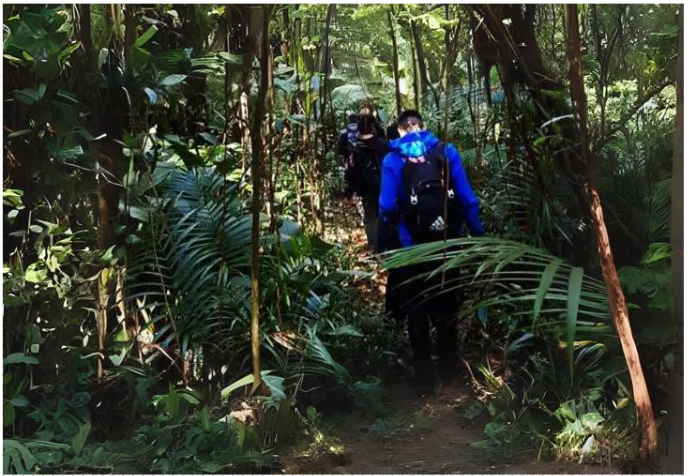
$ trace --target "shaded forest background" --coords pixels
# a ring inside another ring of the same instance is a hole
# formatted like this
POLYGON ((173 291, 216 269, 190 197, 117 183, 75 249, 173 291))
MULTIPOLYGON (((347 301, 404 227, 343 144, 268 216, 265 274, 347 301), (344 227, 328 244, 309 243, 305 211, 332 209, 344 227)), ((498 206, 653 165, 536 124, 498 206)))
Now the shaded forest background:
POLYGON ((332 451, 319 410, 335 401, 385 412, 384 386, 404 349, 401 332, 382 314, 380 297, 366 295, 376 266, 361 261, 342 238, 353 219, 339 204, 344 175, 334 146, 349 114, 370 102, 386 125, 404 108, 420 109, 430 130, 458 146, 480 201, 488 236, 422 246, 385 257, 385 268, 434 259, 441 270, 457 266, 467 271, 454 283, 468 298, 456 317, 462 321, 463 356, 479 403, 471 412, 488 416, 480 449, 524 448, 543 457, 582 461, 629 461, 667 451, 661 435, 669 429, 661 413, 683 398, 675 376, 681 368, 683 180, 682 5, 124 5, 93 5, 3 6, 3 303, 4 473, 107 469, 114 456, 139 471, 220 472, 280 466, 275 454, 306 440, 319 451, 332 451), (660 425, 661 449, 654 454, 656 423, 660 425))

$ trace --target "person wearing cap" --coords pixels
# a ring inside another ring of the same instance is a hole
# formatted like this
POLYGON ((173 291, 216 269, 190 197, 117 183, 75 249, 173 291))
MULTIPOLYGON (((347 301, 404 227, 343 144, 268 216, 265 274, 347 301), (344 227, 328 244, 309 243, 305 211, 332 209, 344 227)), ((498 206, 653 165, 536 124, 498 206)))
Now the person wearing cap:
MULTIPOLYGON (((451 208, 446 206, 445 212, 448 223, 442 223, 441 233, 435 235, 429 241, 462 236, 467 228, 473 237, 483 235, 484 231, 479 212, 479 201, 473 191, 463 166, 461 156, 453 145, 444 143, 425 128, 422 117, 418 111, 406 110, 397 119, 399 138, 389 142, 390 151, 384 158, 382 168, 381 190, 379 198, 379 228, 378 251, 382 252, 399 247, 406 248, 429 240, 419 240, 410 225, 409 216, 415 203, 414 196, 410 196, 409 178, 411 166, 419 164, 431 164, 436 159, 450 174, 443 192, 458 206, 451 208)), ((430 321, 436 329, 441 378, 446 381, 452 379, 457 369, 457 332, 456 327, 459 305, 456 294, 451 292, 438 293, 441 275, 419 279, 437 267, 437 263, 424 263, 394 270, 389 275, 386 296, 386 310, 398 321, 407 322, 417 384, 423 392, 434 386, 434 369, 431 357, 430 321)))

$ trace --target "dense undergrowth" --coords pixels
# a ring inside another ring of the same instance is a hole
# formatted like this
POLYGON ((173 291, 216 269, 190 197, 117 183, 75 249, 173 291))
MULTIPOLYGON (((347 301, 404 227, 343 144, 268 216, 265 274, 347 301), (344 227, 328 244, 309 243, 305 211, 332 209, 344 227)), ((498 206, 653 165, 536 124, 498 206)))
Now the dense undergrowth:
MULTIPOLYGON (((398 32, 402 79, 412 84, 416 43, 408 27, 420 28, 421 46, 436 45, 450 27, 471 25, 477 15, 460 7, 427 11, 421 6, 359 6, 343 6, 332 28, 333 62, 328 80, 318 66, 321 32, 309 25, 325 18, 328 5, 282 6, 269 24, 274 53, 274 89, 264 127, 248 127, 257 99, 258 74, 245 67, 245 5, 230 12, 223 6, 120 6, 116 8, 9 5, 5 6, 4 43, 5 64, 3 320, 4 472, 222 472, 278 469, 280 455, 299 442, 318 451, 343 451, 326 433, 320 411, 330 406, 385 409, 384 378, 403 350, 403 335, 383 314, 379 294, 364 291, 377 271, 335 237, 352 231, 338 198, 343 178, 334 149, 338 127, 366 96, 379 103, 381 116, 393 116, 390 46, 379 34, 390 25, 398 32), (252 396, 251 317, 251 146, 252 133, 263 140, 259 278, 262 390, 252 396), (349 46, 363 42, 361 62, 348 60, 349 46)), ((636 455, 635 413, 625 363, 608 312, 585 207, 558 154, 568 146, 569 111, 544 123, 527 90, 516 84, 511 97, 504 91, 505 71, 487 70, 488 94, 477 85, 475 53, 468 47, 450 73, 452 87, 444 91, 434 79, 415 97, 410 87, 404 93, 405 106, 418 101, 432 129, 458 144, 481 201, 488 236, 423 246, 386 256, 386 267, 433 260, 452 277, 443 292, 462 292, 462 355, 480 403, 465 409, 466 418, 489 417, 479 449, 527 449, 538 456, 583 461, 632 460, 636 455)), ((676 357, 676 324, 670 318, 670 180, 675 93, 672 84, 678 32, 675 10, 666 5, 644 16, 641 9, 605 5, 596 14, 602 33, 612 35, 620 17, 630 22, 624 34, 633 39, 652 38, 644 47, 629 51, 626 44, 604 72, 595 56, 586 56, 593 129, 600 130, 601 190, 613 247, 653 397, 661 396, 676 357), (668 84, 638 106, 655 84, 668 84)), ((538 41, 561 36, 558 11, 542 8, 538 41)), ((427 48, 428 78, 439 79, 444 57, 427 48)), ((556 71, 564 53, 544 47, 546 62, 556 71)), ((553 107, 567 105, 568 93, 549 91, 553 107)))

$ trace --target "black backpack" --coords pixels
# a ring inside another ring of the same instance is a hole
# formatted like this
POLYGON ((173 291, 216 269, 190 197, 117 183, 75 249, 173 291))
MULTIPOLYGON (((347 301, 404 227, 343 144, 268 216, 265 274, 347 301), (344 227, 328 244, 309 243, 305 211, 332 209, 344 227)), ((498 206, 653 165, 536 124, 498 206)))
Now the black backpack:
POLYGON ((371 144, 367 144, 360 140, 357 144, 353 152, 357 178, 358 192, 361 196, 366 195, 378 195, 380 191, 381 174, 382 166, 382 155, 377 143, 371 144))
POLYGON ((403 167, 403 184, 406 200, 402 207, 404 221, 415 244, 426 243, 458 236, 461 219, 461 206, 453 184, 448 162, 444 156, 445 143, 439 142, 430 154, 425 157, 423 162, 406 161, 403 167))

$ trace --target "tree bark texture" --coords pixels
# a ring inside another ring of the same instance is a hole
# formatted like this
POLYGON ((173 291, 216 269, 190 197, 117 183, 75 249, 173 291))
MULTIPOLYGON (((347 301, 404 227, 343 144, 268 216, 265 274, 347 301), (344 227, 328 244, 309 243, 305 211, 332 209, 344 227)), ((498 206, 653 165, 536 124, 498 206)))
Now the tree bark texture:
POLYGON ((626 302, 615 266, 606 227, 597 182, 598 164, 597 155, 589 153, 588 126, 586 94, 584 86, 577 4, 565 5, 565 25, 567 52, 570 65, 570 84, 572 98, 578 118, 581 149, 581 157, 586 165, 588 185, 591 203, 590 208, 594 226, 594 231, 599 251, 600 264, 607 292, 609 309, 622 346, 632 382, 634 398, 637 412, 637 420, 640 432, 640 454, 642 458, 649 458, 655 450, 657 443, 657 428, 649 394, 629 320, 626 302))
POLYGON ((263 202, 263 175, 265 152, 264 130, 263 126, 266 110, 265 104, 270 80, 269 75, 270 69, 268 63, 271 57, 270 51, 269 34, 270 6, 266 5, 258 7, 250 7, 250 25, 259 25, 255 15, 260 15, 261 23, 261 31, 251 31, 249 43, 253 43, 258 36, 260 56, 260 79, 255 107, 251 116, 251 133, 252 155, 251 167, 252 183, 252 207, 251 254, 251 338, 253 381, 252 394, 256 392, 261 386, 260 341, 260 317, 259 262, 260 214, 263 202))
POLYGON ((416 111, 421 111, 422 101, 422 91, 419 68, 418 59, 418 53, 416 52, 416 48, 412 45, 411 51, 412 55, 413 78, 414 94, 414 102, 416 111))
POLYGON ((418 23, 414 20, 411 21, 411 26, 413 37, 420 76, 421 88, 422 91, 427 88, 431 88, 431 82, 425 62, 425 56, 423 50, 423 46, 421 38, 420 29, 418 23))
POLYGON ((395 96, 397 116, 401 115, 402 109, 402 103, 400 87, 399 68, 399 61, 395 23, 393 16, 393 8, 391 4, 387 13, 390 27, 390 33, 392 44, 393 75, 395 84, 395 96))
POLYGON ((529 87, 535 95, 540 95, 540 89, 561 89, 561 85, 547 69, 543 62, 541 51, 537 44, 534 26, 536 5, 532 4, 523 5, 519 4, 482 4, 472 6, 483 18, 482 26, 474 34, 474 47, 480 59, 488 65, 503 63, 504 66, 514 69, 514 78, 518 82, 529 87))
MULTIPOLYGON (((124 51, 135 36, 133 32, 124 31, 123 37, 112 34, 107 45, 108 53, 102 71, 107 81, 107 88, 98 88, 88 82, 87 78, 94 78, 100 73, 94 70, 96 54, 93 46, 91 32, 91 13, 88 5, 81 5, 79 9, 79 34, 83 49, 80 64, 84 71, 78 78, 83 103, 89 106, 92 112, 89 116, 88 127, 92 136, 102 138, 90 142, 89 147, 97 163, 97 208, 93 211, 98 224, 98 247, 102 252, 119 243, 115 229, 115 225, 119 216, 119 204, 126 159, 123 152, 122 142, 125 131, 132 127, 129 99, 125 89, 128 64, 121 65, 121 58, 128 58, 124 51)), ((103 358, 107 329, 114 329, 117 324, 117 315, 109 310, 112 294, 109 288, 109 283, 113 270, 108 267, 103 267, 96 289, 98 300, 96 321, 98 329, 98 345, 100 353, 97 376, 99 380, 103 377, 103 358)), ((117 22, 119 16, 123 14, 122 5, 103 5, 106 22, 111 26, 117 22)), ((125 14, 125 27, 134 28, 133 9, 125 14)))

